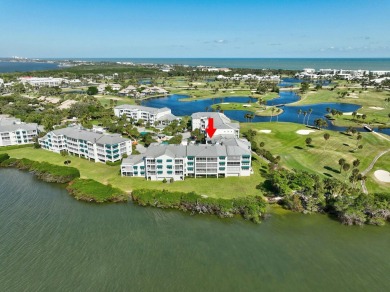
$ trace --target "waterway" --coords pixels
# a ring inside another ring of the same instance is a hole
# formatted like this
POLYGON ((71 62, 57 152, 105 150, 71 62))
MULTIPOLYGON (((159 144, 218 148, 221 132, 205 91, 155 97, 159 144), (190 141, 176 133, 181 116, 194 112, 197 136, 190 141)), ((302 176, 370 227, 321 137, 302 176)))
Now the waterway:
POLYGON ((333 291, 388 291, 390 284, 390 225, 383 227, 346 227, 324 215, 303 215, 277 209, 271 212, 271 217, 259 225, 247 222, 239 218, 223 219, 199 215, 194 217, 182 212, 139 207, 131 203, 99 205, 80 202, 70 197, 63 187, 38 181, 31 174, 13 169, 0 169, 0 291, 333 291))
POLYGON ((33 71, 48 70, 57 69, 59 68, 57 63, 53 63, 31 62, 16 62, 0 61, 0 73, 13 72, 26 72, 33 71))
MULTIPOLYGON (((283 113, 277 116, 269 117, 255 116, 251 122, 268 122, 272 121, 297 123, 302 124, 308 124, 314 127, 314 120, 318 118, 324 118, 327 113, 327 108, 335 109, 342 112, 352 112, 357 111, 360 107, 359 105, 344 103, 324 103, 309 105, 302 105, 296 106, 287 104, 297 102, 300 98, 294 91, 281 91, 278 98, 267 101, 266 105, 282 105, 283 113), (297 115, 299 110, 308 112, 312 110, 311 115, 307 114, 304 121, 304 114, 297 115)), ((173 115, 184 116, 189 116, 196 112, 211 111, 211 106, 220 103, 244 103, 248 104, 258 102, 257 98, 247 97, 232 96, 220 98, 214 98, 189 101, 179 101, 182 99, 190 98, 186 95, 180 95, 174 94, 168 96, 143 100, 141 105, 159 108, 166 107, 171 108, 173 115)), ((250 113, 249 111, 241 110, 227 110, 223 113, 233 120, 241 122, 246 122, 245 114, 250 113)), ((347 127, 340 127, 333 125, 329 120, 327 129, 335 131, 345 131, 347 127)), ((390 129, 379 129, 375 128, 376 131, 390 135, 390 129)), ((358 128, 357 131, 364 131, 364 128, 358 128)))

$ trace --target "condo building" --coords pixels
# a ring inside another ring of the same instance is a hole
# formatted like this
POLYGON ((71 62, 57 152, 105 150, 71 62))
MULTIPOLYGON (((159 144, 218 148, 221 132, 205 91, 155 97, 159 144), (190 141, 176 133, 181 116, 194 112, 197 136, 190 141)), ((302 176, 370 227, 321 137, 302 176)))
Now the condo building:
POLYGON ((175 120, 178 120, 179 118, 172 114, 170 109, 166 107, 162 108, 158 108, 148 107, 136 105, 130 105, 126 104, 124 105, 120 105, 114 108, 114 112, 115 116, 120 117, 123 115, 130 119, 132 119, 136 122, 141 119, 148 123, 153 124, 157 122, 162 125, 166 125, 170 123, 175 120))
POLYGON ((29 84, 32 86, 37 87, 47 86, 50 87, 57 87, 61 86, 62 83, 66 81, 66 80, 62 78, 42 77, 31 77, 27 76, 29 77, 20 77, 19 80, 24 84, 28 83, 29 84))
POLYGON ((214 124, 214 128, 216 128, 216 133, 215 131, 214 136, 226 135, 230 135, 234 137, 239 138, 239 123, 232 123, 228 117, 222 113, 212 112, 198 112, 191 115, 192 120, 192 130, 199 129, 204 133, 206 128, 208 127, 208 119, 213 117, 214 124))
POLYGON ((72 155, 75 155, 81 157, 97 162, 114 162, 122 159, 124 154, 129 155, 132 153, 132 144, 130 140, 122 137, 118 134, 102 134, 74 127, 70 127, 66 128, 51 131, 38 140, 42 148, 53 152, 60 153, 61 151, 65 151, 72 155))
POLYGON ((11 118, 7 116, 0 115, 0 146, 20 145, 25 144, 30 144, 34 143, 34 138, 37 137, 39 130, 37 124, 33 123, 23 123, 19 120, 21 119, 11 118))
POLYGON ((251 173, 251 157, 250 144, 236 144, 232 141, 232 143, 207 145, 191 145, 187 146, 181 145, 162 145, 150 146, 145 154, 131 156, 122 160, 121 171, 122 176, 139 177, 143 177, 148 180, 182 180, 186 177, 216 177, 241 176, 249 176, 251 173))

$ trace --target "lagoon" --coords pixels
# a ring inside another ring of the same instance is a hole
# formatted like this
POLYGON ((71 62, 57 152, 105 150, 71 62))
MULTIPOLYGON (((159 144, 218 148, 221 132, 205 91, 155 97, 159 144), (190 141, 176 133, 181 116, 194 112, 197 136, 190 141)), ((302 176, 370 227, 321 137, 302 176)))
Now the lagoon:
POLYGON ((13 169, 0 169, 0 291, 52 291, 56 290, 71 291, 152 291, 251 291, 255 290, 270 291, 386 291, 390 284, 390 226, 378 227, 371 226, 357 227, 346 227, 324 215, 304 215, 278 209, 271 210, 271 217, 258 226, 238 218, 224 219, 200 215, 194 216, 176 211, 138 207, 131 203, 98 205, 75 201, 62 186, 37 181, 31 174, 13 169))
MULTIPOLYGON (((313 127, 315 119, 320 118, 325 119, 325 115, 329 113, 326 110, 328 107, 343 112, 353 112, 359 109, 360 105, 345 103, 322 103, 310 105, 288 105, 301 99, 294 91, 281 91, 278 97, 267 101, 266 104, 270 106, 282 105, 283 113, 278 116, 270 117, 255 116, 251 122, 268 122, 272 121, 289 122, 303 124, 303 114, 298 116, 298 110, 306 111, 313 110, 310 116, 306 115, 305 122, 309 118, 309 125, 313 127)), ((200 112, 211 111, 211 106, 215 104, 227 102, 232 103, 256 103, 259 99, 248 96, 248 97, 233 96, 225 97, 219 97, 189 101, 180 101, 190 97, 186 95, 171 94, 167 96, 143 100, 141 105, 159 108, 166 107, 170 108, 173 114, 179 116, 189 116, 196 112, 200 112)), ((241 122, 246 122, 245 114, 249 111, 241 110, 227 110, 223 113, 233 120, 241 122)), ((345 131, 347 127, 339 127, 334 125, 328 120, 328 130, 339 131, 345 131)), ((376 131, 390 135, 390 129, 379 129, 375 128, 376 131)), ((362 128, 357 128, 358 131, 366 131, 362 128)))

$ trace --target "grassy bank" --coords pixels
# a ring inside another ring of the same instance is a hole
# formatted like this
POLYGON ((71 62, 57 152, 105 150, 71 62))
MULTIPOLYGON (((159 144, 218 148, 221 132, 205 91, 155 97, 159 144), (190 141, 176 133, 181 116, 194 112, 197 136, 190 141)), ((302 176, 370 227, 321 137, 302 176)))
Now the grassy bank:
POLYGON ((13 158, 4 159, 9 155, 8 154, 0 154, 0 167, 14 167, 23 170, 27 170, 33 173, 40 179, 47 182, 66 183, 71 181, 76 178, 80 177, 80 173, 79 170, 73 167, 55 165, 47 162, 39 162, 24 158, 19 159, 13 158))
POLYGON ((90 202, 102 203, 107 202, 122 202, 127 201, 129 196, 127 196, 124 192, 117 188, 115 188, 110 185, 105 185, 94 180, 90 179, 75 179, 67 185, 67 189, 72 196, 79 200, 90 202))
POLYGON ((229 198, 260 195, 260 192, 255 187, 265 179, 260 175, 259 169, 266 164, 261 160, 254 159, 252 166, 254 170, 254 174, 249 177, 206 178, 187 178, 183 181, 165 184, 160 181, 147 181, 143 178, 120 177, 120 166, 110 166, 100 163, 94 163, 84 159, 74 156, 63 157, 58 154, 41 149, 31 148, 16 149, 7 151, 10 156, 19 159, 24 158, 28 158, 35 161, 44 161, 56 165, 63 165, 65 160, 71 160, 71 165, 79 170, 82 178, 95 180, 103 184, 111 184, 113 187, 121 189, 125 194, 135 189, 153 189, 184 192, 194 192, 211 197, 220 198, 229 198))

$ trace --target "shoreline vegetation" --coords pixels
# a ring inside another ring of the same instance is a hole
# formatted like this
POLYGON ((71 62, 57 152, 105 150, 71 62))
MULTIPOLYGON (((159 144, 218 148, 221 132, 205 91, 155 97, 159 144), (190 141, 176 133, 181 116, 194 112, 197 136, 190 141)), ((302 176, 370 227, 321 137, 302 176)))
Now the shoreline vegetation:
POLYGON ((194 214, 204 214, 215 215, 221 218, 230 218, 240 214, 243 219, 259 224, 266 215, 267 205, 277 203, 289 210, 306 214, 315 213, 325 213, 336 217, 343 225, 361 225, 365 224, 383 226, 390 220, 390 195, 385 193, 369 194, 364 194, 356 189, 349 186, 345 183, 330 178, 322 179, 317 175, 311 174, 305 171, 289 170, 279 168, 274 160, 269 165, 270 171, 265 175, 266 180, 263 184, 259 184, 257 188, 262 196, 250 196, 227 199, 209 197, 205 195, 199 195, 194 192, 180 192, 152 189, 135 189, 129 194, 109 184, 103 184, 92 179, 80 179, 80 171, 74 167, 54 165, 46 162, 38 162, 24 158, 20 159, 12 158, 6 153, 0 153, 0 167, 12 167, 22 170, 27 170, 34 174, 37 178, 46 182, 67 183, 67 190, 75 199, 87 202, 102 203, 115 203, 131 201, 140 206, 148 206, 166 209, 176 209, 194 214))
POLYGON ((215 215, 221 218, 229 218, 235 215, 241 215, 245 220, 249 220, 255 223, 260 223, 265 214, 267 205, 263 198, 258 196, 228 199, 215 198, 199 195, 193 192, 188 193, 180 192, 170 192, 166 190, 157 190, 143 189, 133 190, 131 194, 127 194, 118 188, 113 187, 109 184, 105 185, 92 179, 84 179, 80 178, 80 173, 77 168, 66 166, 60 166, 44 162, 33 161, 25 158, 20 159, 12 158, 6 153, 0 153, 0 167, 9 168, 15 168, 28 171, 35 175, 39 179, 43 181, 63 184, 67 184, 66 189, 71 196, 78 200, 87 202, 100 203, 115 203, 126 202, 130 199, 136 204, 140 206, 149 206, 167 209, 168 208, 191 212, 191 214, 206 214, 215 215))
POLYGON ((216 215, 221 218, 229 218, 235 215, 241 215, 245 220, 249 220, 255 223, 260 223, 262 218, 264 218, 266 210, 266 203, 264 199, 260 197, 248 197, 228 199, 205 197, 207 196, 201 196, 193 192, 189 193, 177 192, 170 192, 166 190, 158 190, 141 189, 132 191, 132 198, 133 202, 141 206, 149 206, 166 209, 167 208, 191 212, 191 214, 205 214, 216 215))

